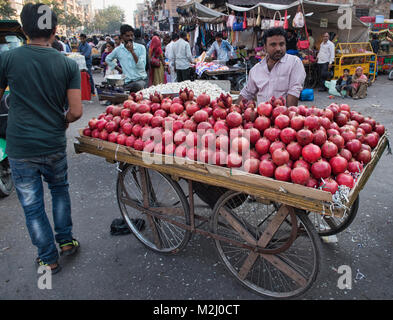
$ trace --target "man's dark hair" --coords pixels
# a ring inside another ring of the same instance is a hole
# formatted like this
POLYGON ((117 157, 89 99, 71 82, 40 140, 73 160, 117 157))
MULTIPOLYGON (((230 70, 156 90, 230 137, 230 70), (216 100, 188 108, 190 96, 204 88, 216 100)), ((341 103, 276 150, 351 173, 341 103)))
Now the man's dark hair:
POLYGON ((174 41, 178 39, 179 39, 179 35, 177 33, 173 33, 171 39, 174 41))
POLYGON ((346 68, 343 70, 345 72, 346 71, 350 72, 350 70, 346 68))
POLYGON ((51 15, 51 29, 40 28, 38 24, 40 19, 42 15, 46 14, 45 10, 41 15, 38 12, 41 6, 45 5, 41 3, 33 4, 28 2, 23 8, 20 16, 23 29, 26 35, 31 39, 42 38, 49 39, 53 33, 53 32, 57 26, 57 17, 53 10, 50 11, 51 15))
POLYGON ((133 27, 127 24, 123 24, 125 25, 121 25, 120 30, 120 34, 121 36, 131 31, 131 32, 135 33, 135 31, 133 27))
POLYGON ((80 38, 82 38, 86 39, 87 38, 86 34, 80 34, 80 38))
POLYGON ((108 44, 114 48, 115 46, 114 42, 112 41, 108 41, 107 44, 108 44))
POLYGON ((267 38, 269 38, 275 36, 284 36, 282 37, 286 38, 286 32, 284 28, 280 27, 275 27, 277 28, 271 28, 267 30, 264 32, 262 40, 264 45, 267 43, 267 38))
POLYGON ((135 29, 134 33, 134 37, 137 38, 141 38, 142 34, 140 29, 135 29))
POLYGON ((215 37, 216 38, 223 38, 223 36, 222 32, 216 32, 215 37))
POLYGON ((181 31, 180 34, 180 38, 185 39, 187 38, 187 32, 183 31, 181 31))

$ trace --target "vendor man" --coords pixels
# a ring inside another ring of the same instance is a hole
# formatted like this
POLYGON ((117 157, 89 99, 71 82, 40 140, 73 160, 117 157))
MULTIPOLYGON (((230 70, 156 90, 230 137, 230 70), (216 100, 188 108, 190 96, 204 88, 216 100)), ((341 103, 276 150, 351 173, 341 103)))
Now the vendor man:
POLYGON ((301 61, 297 56, 286 54, 286 31, 282 28, 272 28, 265 31, 263 38, 266 53, 266 57, 259 63, 250 70, 248 82, 241 92, 238 101, 239 102, 244 99, 249 100, 253 100, 256 98, 258 104, 265 102, 270 100, 272 96, 278 97, 282 96, 286 98, 287 106, 297 106, 299 97, 306 77, 306 73, 303 65, 301 61))
POLYGON ((146 63, 146 49, 144 45, 133 42, 134 34, 134 29, 129 25, 122 25, 120 29, 120 37, 123 42, 117 47, 107 56, 105 61, 111 69, 115 69, 124 74, 125 76, 125 89, 131 92, 136 92, 141 90, 146 87, 147 81, 147 74, 145 69, 146 63), (115 60, 116 58, 121 66, 120 68, 115 60))
POLYGON ((228 41, 224 40, 223 41, 223 36, 221 32, 217 32, 215 36, 215 41, 207 52, 205 57, 209 57, 214 53, 212 52, 216 52, 216 60, 228 62, 230 58, 234 56, 234 50, 233 48, 228 41))

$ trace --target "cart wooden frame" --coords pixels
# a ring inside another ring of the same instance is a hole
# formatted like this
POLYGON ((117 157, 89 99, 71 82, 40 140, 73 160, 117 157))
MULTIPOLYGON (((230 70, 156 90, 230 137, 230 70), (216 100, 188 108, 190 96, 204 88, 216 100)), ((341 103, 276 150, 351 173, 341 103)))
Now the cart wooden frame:
MULTIPOLYGON (((188 242, 191 233, 198 233, 211 238, 215 241, 222 262, 241 283, 255 292, 267 296, 278 298, 287 298, 299 295, 308 290, 317 277, 320 261, 320 240, 316 231, 307 216, 306 212, 315 212, 325 216, 343 217, 345 210, 341 207, 335 207, 331 193, 290 183, 282 182, 237 170, 170 156, 145 153, 128 147, 89 137, 83 136, 82 130, 74 146, 76 153, 87 153, 102 157, 112 163, 119 163, 119 171, 135 168, 139 168, 142 196, 140 202, 132 201, 127 194, 117 192, 119 204, 128 205, 146 216, 153 233, 150 248, 158 252, 176 253, 188 242), (180 199, 183 204, 183 209, 167 207, 151 207, 149 203, 150 191, 146 177, 151 172, 156 172, 175 187, 180 178, 188 181, 188 203, 184 206, 185 199, 180 199), (276 210, 265 224, 263 231, 253 233, 244 220, 231 211, 238 207, 230 205, 242 195, 252 198, 255 205, 275 206, 276 210), (195 214, 193 191, 193 183, 202 183, 213 186, 224 187, 230 190, 221 196, 213 210, 213 215, 209 218, 195 214), (185 231, 182 241, 168 252, 160 249, 159 235, 155 223, 157 218, 185 231), (287 250, 296 246, 299 238, 307 245, 309 270, 304 274, 286 259, 287 250), (258 276, 258 280, 251 279, 257 259, 262 259, 269 264, 270 286, 265 288, 258 276), (239 267, 235 267, 225 251, 225 245, 243 252, 244 257, 239 267), (196 221, 210 222, 213 232, 198 227, 196 221), (285 289, 275 289, 278 282, 285 283, 285 289), (172 217, 184 215, 186 219, 179 221, 172 217), (277 240, 279 232, 286 232, 283 237, 277 240), (219 229, 225 228, 225 233, 220 234, 219 229), (287 225, 289 230, 282 226, 287 225), (275 245, 269 245, 275 241, 275 245), (227 233, 230 228, 231 234, 227 233)), ((388 144, 386 133, 379 141, 378 145, 372 153, 372 160, 365 167, 348 197, 347 208, 351 207, 357 199, 388 144)), ((123 184, 120 172, 118 180, 118 188, 123 184)), ((132 226, 130 228, 138 238, 138 230, 132 226)))

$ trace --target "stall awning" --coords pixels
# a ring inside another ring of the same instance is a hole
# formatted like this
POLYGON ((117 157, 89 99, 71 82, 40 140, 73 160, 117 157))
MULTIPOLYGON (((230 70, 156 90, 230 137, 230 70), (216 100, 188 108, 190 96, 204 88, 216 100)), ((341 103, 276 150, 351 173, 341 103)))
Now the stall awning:
POLYGON ((238 6, 227 3, 228 8, 238 12, 255 11, 260 7, 262 8, 265 15, 266 11, 273 17, 272 11, 280 11, 287 10, 288 14, 294 17, 297 11, 298 6, 303 3, 304 11, 307 16, 306 19, 306 23, 308 28, 313 30, 314 35, 319 32, 320 33, 333 31, 337 34, 341 42, 363 42, 368 41, 368 25, 359 20, 356 16, 354 10, 352 12, 352 30, 342 30, 338 28, 338 20, 340 16, 338 12, 338 8, 349 8, 354 7, 350 4, 340 4, 326 3, 307 0, 300 0, 287 4, 266 3, 261 2, 250 7, 246 7, 238 6), (328 28, 321 28, 321 19, 328 19, 328 28))
POLYGON ((190 1, 190 2, 177 6, 181 9, 188 9, 192 7, 193 7, 197 16, 197 17, 206 18, 215 18, 225 16, 227 15, 225 14, 209 8, 195 1, 190 1))

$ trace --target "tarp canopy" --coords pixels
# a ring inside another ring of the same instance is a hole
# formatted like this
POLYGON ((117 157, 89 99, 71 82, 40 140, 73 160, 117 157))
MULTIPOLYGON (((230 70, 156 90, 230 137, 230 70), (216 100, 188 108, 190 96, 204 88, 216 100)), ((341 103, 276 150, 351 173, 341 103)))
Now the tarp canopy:
POLYGON ((224 17, 227 15, 225 14, 209 8, 205 6, 194 0, 193 0, 177 7, 183 10, 184 9, 188 9, 193 8, 193 9, 195 13, 198 18, 215 18, 224 17))
POLYGON ((304 12, 306 15, 306 24, 308 29, 312 29, 313 37, 317 40, 324 32, 333 32, 337 34, 339 42, 365 42, 369 41, 368 31, 369 29, 368 25, 359 20, 356 16, 354 10, 352 10, 352 29, 346 29, 342 30, 338 28, 338 21, 342 14, 338 13, 338 8, 353 8, 352 4, 336 4, 319 2, 307 0, 299 0, 287 5, 282 4, 264 3, 259 3, 251 7, 244 7, 232 5, 227 2, 227 7, 237 12, 253 11, 257 12, 259 7, 261 7, 261 15, 272 18, 275 11, 280 11, 283 18, 285 16, 283 11, 287 10, 287 12, 291 17, 289 25, 291 25, 292 20, 296 13, 299 5, 303 4, 304 12), (327 19, 328 23, 328 28, 321 27, 321 19, 327 19))

